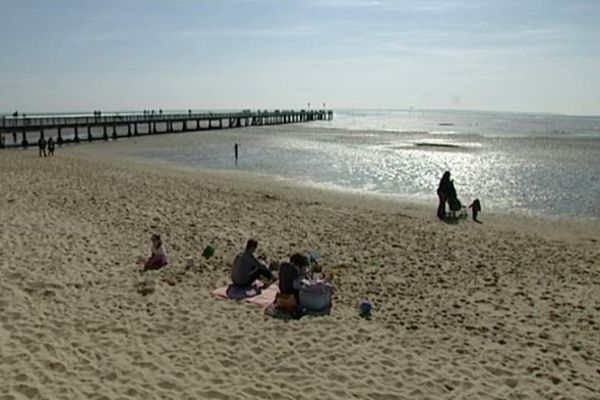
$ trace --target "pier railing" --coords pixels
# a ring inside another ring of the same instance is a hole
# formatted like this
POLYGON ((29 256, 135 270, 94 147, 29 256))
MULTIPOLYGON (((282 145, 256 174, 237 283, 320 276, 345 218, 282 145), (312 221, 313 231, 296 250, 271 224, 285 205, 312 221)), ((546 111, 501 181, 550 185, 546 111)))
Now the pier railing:
POLYGON ((199 112, 157 113, 153 112, 133 113, 89 114, 49 116, 5 116, 0 119, 0 147, 29 146, 27 135, 31 132, 37 132, 39 137, 45 138, 49 131, 56 132, 56 141, 59 145, 65 143, 72 142, 79 143, 81 130, 87 131, 87 140, 109 140, 109 135, 106 128, 112 128, 112 139, 143 134, 150 134, 184 132, 209 129, 218 129, 281 124, 298 123, 320 120, 331 120, 334 113, 330 110, 259 110, 255 111, 245 110, 232 112, 199 112), (13 140, 9 145, 4 138, 5 134, 12 134, 13 140), (92 135, 94 129, 102 129, 101 135, 92 135), (126 133, 118 133, 126 127, 126 133), (20 141, 17 140, 17 135, 21 136, 20 141), (69 131, 66 136, 62 134, 69 131))

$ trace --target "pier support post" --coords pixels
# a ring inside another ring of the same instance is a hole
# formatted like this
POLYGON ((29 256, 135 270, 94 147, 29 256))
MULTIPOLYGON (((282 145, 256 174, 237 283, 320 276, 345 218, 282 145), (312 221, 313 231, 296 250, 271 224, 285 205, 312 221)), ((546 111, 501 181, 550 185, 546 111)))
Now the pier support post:
POLYGON ((185 132, 188 130, 187 127, 187 121, 183 121, 182 126, 182 131, 185 132))
POLYGON ((147 134, 151 134, 152 133, 151 126, 151 122, 148 122, 148 125, 147 134))
POLYGON ((152 133, 156 134, 157 133, 156 122, 157 121, 153 121, 152 126, 152 133))
POLYGON ((128 128, 127 135, 128 137, 132 136, 131 125, 132 124, 128 124, 127 126, 128 128))
POLYGON ((91 132, 91 127, 89 124, 87 127, 87 139, 88 141, 92 141, 93 139, 91 132))
POLYGON ((25 148, 29 147, 28 146, 28 141, 26 136, 26 132, 24 130, 22 133, 22 138, 21 145, 25 148))
POLYGON ((78 128, 76 125, 74 128, 74 141, 75 143, 79 143, 80 141, 78 134, 78 128))
POLYGON ((196 130, 199 131, 200 129, 200 121, 198 118, 196 121, 196 130))
POLYGON ((62 131, 61 127, 58 127, 57 130, 57 144, 61 147, 64 141, 62 137, 62 131))
POLYGON ((136 137, 139 133, 138 130, 138 126, 137 122, 135 123, 134 124, 134 134, 136 137))
POLYGON ((118 136, 117 135, 116 127, 117 126, 113 125, 112 135, 112 139, 115 140, 117 140, 118 136))
POLYGON ((221 129, 223 128, 223 121, 220 117, 219 119, 218 128, 221 129))
POLYGON ((105 124, 103 127, 103 140, 108 141, 108 139, 107 128, 105 124))

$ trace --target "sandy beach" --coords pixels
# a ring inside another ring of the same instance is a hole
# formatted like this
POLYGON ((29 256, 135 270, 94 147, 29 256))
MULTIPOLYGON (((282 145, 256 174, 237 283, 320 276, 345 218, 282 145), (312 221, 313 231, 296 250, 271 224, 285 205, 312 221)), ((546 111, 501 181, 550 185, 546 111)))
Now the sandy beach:
POLYGON ((108 157, 92 157, 83 151, 60 152, 53 158, 39 159, 34 151, 1 151, 0 158, 0 399, 587 399, 600 399, 600 227, 573 221, 536 220, 510 215, 481 215, 483 225, 467 220, 454 225, 437 221, 433 207, 295 187, 233 173, 183 171, 108 157), (335 270, 337 291, 331 316, 284 321, 267 317, 256 306, 215 299, 209 291, 227 282, 232 258, 252 236, 271 260, 283 260, 296 251, 319 250, 325 270, 335 270), (149 253, 151 233, 161 233, 171 262, 164 270, 140 273, 135 259, 149 253), (360 319, 356 307, 361 298, 368 298, 375 304, 372 320, 360 319), (204 261, 200 255, 207 244, 216 247, 216 257, 204 261), (136 290, 142 282, 155 290, 144 297, 136 290), (194 267, 185 269, 189 257, 194 257, 194 267))

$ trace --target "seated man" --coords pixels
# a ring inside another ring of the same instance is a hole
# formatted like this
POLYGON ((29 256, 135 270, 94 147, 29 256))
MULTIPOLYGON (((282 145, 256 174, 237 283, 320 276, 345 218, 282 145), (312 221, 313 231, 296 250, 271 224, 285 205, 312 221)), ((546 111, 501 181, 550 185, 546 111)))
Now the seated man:
POLYGON ((249 239, 246 245, 245 251, 238 254, 234 260, 231 275, 232 282, 234 286, 243 287, 249 287, 259 278, 264 278, 270 281, 274 279, 273 275, 269 269, 259 261, 258 261, 254 255, 258 245, 257 241, 253 239, 249 239))
POLYGON ((309 265, 308 258, 299 253, 295 253, 290 258, 290 262, 284 262, 279 267, 279 293, 276 300, 277 307, 285 311, 291 312, 295 312, 300 303, 299 296, 299 292, 294 282, 298 280, 303 274, 303 270, 309 265))

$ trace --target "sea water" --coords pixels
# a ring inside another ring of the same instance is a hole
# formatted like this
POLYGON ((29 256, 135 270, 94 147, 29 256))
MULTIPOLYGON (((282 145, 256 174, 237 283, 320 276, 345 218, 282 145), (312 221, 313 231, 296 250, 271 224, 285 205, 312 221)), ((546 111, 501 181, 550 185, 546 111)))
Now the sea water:
POLYGON ((390 196, 405 200, 434 202, 439 179, 445 170, 450 171, 460 199, 464 205, 479 197, 484 210, 532 213, 537 215, 600 218, 600 117, 578 117, 572 116, 460 111, 392 110, 365 111, 337 110, 333 120, 299 124, 210 131, 164 136, 159 147, 143 146, 129 150, 133 155, 188 167, 245 171, 316 186, 390 196), (234 142, 239 144, 239 161, 234 160, 234 142))

